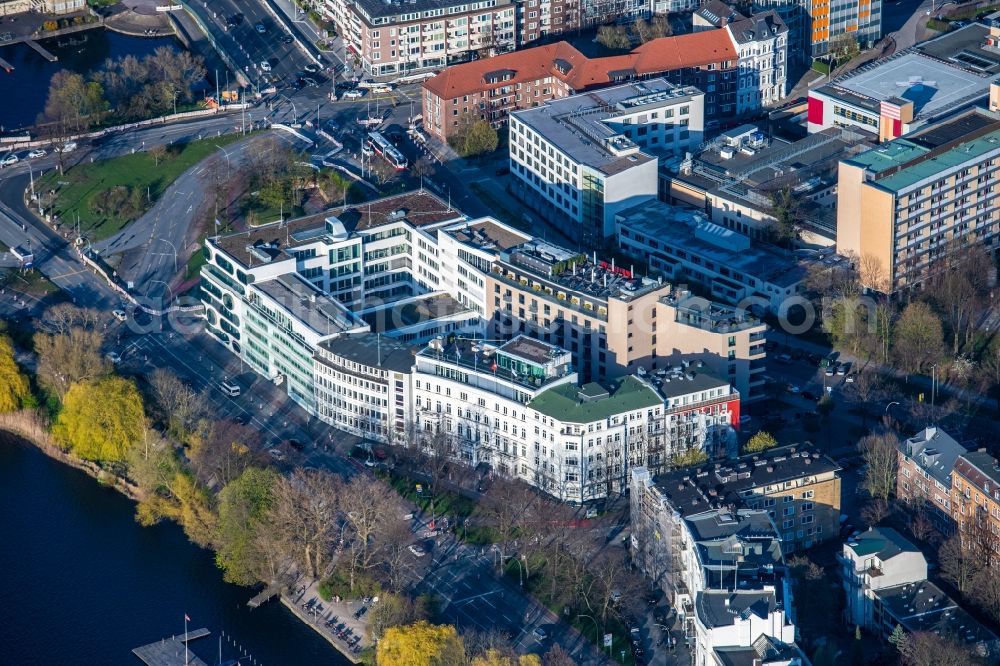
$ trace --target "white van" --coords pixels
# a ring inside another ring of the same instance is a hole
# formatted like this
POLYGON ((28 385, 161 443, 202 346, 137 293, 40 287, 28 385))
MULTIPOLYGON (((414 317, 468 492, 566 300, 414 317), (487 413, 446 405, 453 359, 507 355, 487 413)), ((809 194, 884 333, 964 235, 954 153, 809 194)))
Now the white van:
POLYGON ((221 390, 229 397, 237 397, 241 394, 241 390, 240 386, 232 382, 227 381, 223 381, 220 385, 221 390))

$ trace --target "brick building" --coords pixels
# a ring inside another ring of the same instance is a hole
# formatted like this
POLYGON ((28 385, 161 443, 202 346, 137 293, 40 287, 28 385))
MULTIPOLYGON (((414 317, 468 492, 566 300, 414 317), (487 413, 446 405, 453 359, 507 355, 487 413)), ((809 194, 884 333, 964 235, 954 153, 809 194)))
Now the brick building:
MULTIPOLYGON (((496 126, 502 125, 511 112, 538 106, 549 100, 629 81, 662 77, 674 85, 693 86, 705 92, 704 107, 706 119, 732 118, 742 111, 748 113, 758 110, 764 100, 775 101, 785 94, 783 81, 765 95, 745 95, 742 106, 738 107, 740 84, 739 45, 727 29, 713 29, 694 33, 653 40, 623 55, 589 59, 565 41, 449 67, 423 84, 422 109, 426 131, 441 140, 446 140, 467 114, 486 119, 496 126)), ((785 46, 783 40, 775 58, 784 63, 785 46)), ((751 48, 743 69, 758 66, 750 62, 751 48)), ((768 71, 766 81, 775 80, 774 72, 768 71)), ((743 77, 748 82, 760 79, 743 77)), ((775 25, 773 16, 768 25, 775 25)))
POLYGON ((940 428, 929 427, 914 436, 900 443, 898 448, 897 487, 897 497, 910 504, 924 506, 936 528, 945 535, 953 531, 955 522, 951 515, 952 474, 956 461, 968 451, 940 428))

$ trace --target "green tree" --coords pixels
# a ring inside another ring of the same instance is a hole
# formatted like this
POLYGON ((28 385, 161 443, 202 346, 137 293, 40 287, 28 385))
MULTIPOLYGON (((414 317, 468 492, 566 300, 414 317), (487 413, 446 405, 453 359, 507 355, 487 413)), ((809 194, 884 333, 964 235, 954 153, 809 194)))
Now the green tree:
POLYGON ((708 454, 702 449, 696 447, 692 447, 683 452, 676 454, 671 458, 671 462, 674 466, 679 468, 696 466, 708 461, 708 454))
POLYGON ((410 625, 389 628, 376 647, 376 665, 381 666, 463 666, 465 662, 465 652, 463 642, 453 625, 432 625, 424 620, 410 625))
POLYGON ((10 412, 18 410, 29 400, 30 390, 28 379, 20 370, 14 357, 14 348, 11 339, 4 334, 0 339, 0 412, 10 412))
POLYGON ((267 553, 261 551, 258 535, 275 503, 275 487, 279 475, 271 470, 250 466, 238 477, 224 487, 219 496, 218 529, 219 548, 216 553, 216 563, 224 572, 224 580, 241 585, 252 585, 265 577, 270 569, 267 562, 267 553))
POLYGON ((790 188, 786 187, 771 194, 771 214, 775 219, 771 230, 773 239, 776 243, 787 246, 795 240, 801 216, 801 204, 797 195, 790 188))
POLYGON ((486 120, 480 119, 472 123, 467 132, 463 143, 462 156, 467 157, 477 156, 493 152, 497 148, 499 141, 498 133, 486 120))
POLYGON ((919 373, 941 359, 944 354, 944 342, 941 320, 926 303, 919 301, 912 301, 903 311, 895 327, 894 352, 898 365, 906 371, 919 373))
POLYGON ((64 133, 85 131, 100 121, 107 108, 107 104, 102 86, 95 82, 87 82, 80 74, 66 70, 61 70, 54 75, 50 83, 48 95, 42 120, 54 124, 64 133))
POLYGON ((53 427, 53 436, 76 455, 84 459, 105 462, 117 462, 125 460, 130 448, 142 439, 145 429, 145 417, 142 399, 134 383, 124 378, 111 376, 91 382, 74 383, 64 397, 63 406, 53 427))
POLYGON ((778 442, 774 436, 765 431, 759 431, 750 438, 744 448, 744 453, 755 453, 762 452, 777 446, 778 442))

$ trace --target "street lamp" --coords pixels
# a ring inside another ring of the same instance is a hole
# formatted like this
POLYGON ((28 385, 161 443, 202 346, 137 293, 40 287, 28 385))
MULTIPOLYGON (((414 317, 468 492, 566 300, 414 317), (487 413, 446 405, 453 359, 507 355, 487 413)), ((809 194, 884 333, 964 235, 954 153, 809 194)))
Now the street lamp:
POLYGON ((888 416, 890 408, 895 405, 901 404, 897 401, 893 401, 889 403, 888 403, 885 409, 884 415, 888 416))
MULTIPOLYGON (((600 630, 599 625, 595 618, 589 615, 585 614, 578 614, 577 617, 590 619, 593 623, 596 632, 595 641, 599 643, 602 639, 602 635, 600 630)), ((610 647, 609 652, 610 654, 610 647)))
POLYGON ((231 164, 228 152, 225 148, 215 143, 215 147, 216 147, 223 152, 226 158, 227 162, 227 179, 231 177, 231 164))
MULTIPOLYGON (((168 297, 168 305, 172 298, 172 293, 169 284, 161 280, 150 279, 149 282, 151 284, 158 283, 163 284, 167 291, 168 297)), ((148 292, 147 295, 148 297, 148 292)))

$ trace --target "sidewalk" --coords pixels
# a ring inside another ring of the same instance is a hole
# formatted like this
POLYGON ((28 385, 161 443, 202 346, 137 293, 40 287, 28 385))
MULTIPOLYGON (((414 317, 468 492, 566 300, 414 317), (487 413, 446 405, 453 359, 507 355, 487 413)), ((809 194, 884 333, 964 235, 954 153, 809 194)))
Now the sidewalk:
POLYGON ((368 619, 370 615, 367 611, 360 620, 355 617, 355 613, 362 607, 371 608, 372 602, 366 603, 362 600, 345 600, 324 602, 319 594, 317 580, 297 585, 292 591, 282 593, 281 600, 289 609, 337 648, 342 654, 353 662, 358 664, 360 652, 371 645, 368 636, 368 619))

